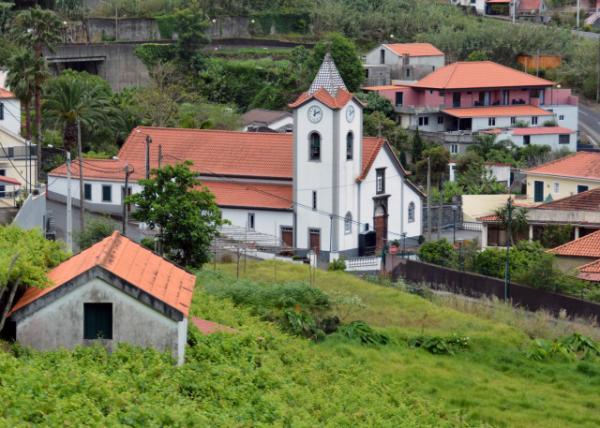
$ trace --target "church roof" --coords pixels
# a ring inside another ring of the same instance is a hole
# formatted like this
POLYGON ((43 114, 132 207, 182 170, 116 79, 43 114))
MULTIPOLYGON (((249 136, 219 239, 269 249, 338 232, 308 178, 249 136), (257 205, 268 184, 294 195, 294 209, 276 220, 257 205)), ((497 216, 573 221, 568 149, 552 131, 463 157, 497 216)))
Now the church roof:
POLYGON ((348 91, 340 74, 330 53, 327 52, 321 65, 308 91, 308 95, 313 95, 321 88, 325 89, 331 96, 336 97, 339 88, 348 91))

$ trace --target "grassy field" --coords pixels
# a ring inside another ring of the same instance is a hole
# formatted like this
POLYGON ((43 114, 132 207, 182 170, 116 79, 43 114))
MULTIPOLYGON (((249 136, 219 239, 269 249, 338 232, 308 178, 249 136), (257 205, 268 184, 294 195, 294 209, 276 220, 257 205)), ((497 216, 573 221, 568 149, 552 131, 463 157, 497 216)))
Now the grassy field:
MULTIPOLYGON (((236 335, 219 334, 205 337, 193 329, 184 367, 173 367, 169 358, 156 352, 124 346, 110 356, 100 348, 85 348, 44 354, 16 348, 0 353, 0 427, 41 425, 54 426, 213 426, 234 427, 261 426, 304 427, 324 426, 423 427, 491 426, 508 427, 600 427, 600 364, 596 361, 531 361, 524 356, 531 340, 522 328, 453 309, 389 287, 373 284, 343 273, 317 272, 316 285, 336 301, 354 300, 355 304, 334 306, 333 310, 345 322, 361 319, 391 336, 391 343, 384 346, 365 346, 334 335, 319 343, 285 334, 275 324, 257 319, 248 308, 234 306, 230 300, 217 298, 205 292, 235 282, 235 265, 225 264, 212 271, 212 265, 200 273, 191 313, 237 328, 236 335), (451 355, 434 355, 408 346, 405 339, 422 334, 469 336, 471 347, 451 355)), ((265 262, 249 263, 243 274, 246 281, 255 281, 256 286, 309 279, 306 266, 265 262)), ((547 327, 542 334, 555 334, 547 327)))

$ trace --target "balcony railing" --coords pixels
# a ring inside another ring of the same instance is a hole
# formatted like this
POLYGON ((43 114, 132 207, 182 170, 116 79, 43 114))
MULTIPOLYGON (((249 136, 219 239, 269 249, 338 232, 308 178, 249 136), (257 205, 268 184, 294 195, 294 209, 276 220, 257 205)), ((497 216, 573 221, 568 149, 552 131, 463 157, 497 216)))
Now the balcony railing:
POLYGON ((25 159, 30 157, 35 160, 36 154, 36 145, 32 145, 28 147, 25 146, 9 147, 0 148, 0 158, 19 159, 25 159), (29 150, 29 157, 28 155, 28 148, 29 150))

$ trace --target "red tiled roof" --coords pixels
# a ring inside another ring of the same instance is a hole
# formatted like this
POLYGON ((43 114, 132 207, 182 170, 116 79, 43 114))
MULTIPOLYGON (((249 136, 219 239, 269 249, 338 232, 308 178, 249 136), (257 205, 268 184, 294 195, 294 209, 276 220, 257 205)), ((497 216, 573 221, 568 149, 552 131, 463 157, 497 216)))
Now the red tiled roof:
POLYGON ((0 99, 12 99, 16 98, 14 94, 10 91, 4 88, 0 87, 0 99))
POLYGON ((13 178, 4 176, 0 176, 0 183, 3 183, 11 185, 21 185, 21 183, 20 181, 13 178))
POLYGON ((393 44, 386 44, 384 45, 398 55, 407 55, 415 57, 420 56, 442 56, 445 54, 433 45, 429 43, 395 43, 393 44))
POLYGON ((203 335, 207 335, 217 333, 236 333, 237 331, 236 329, 214 322, 202 319, 196 317, 192 317, 192 322, 199 330, 203 335))
POLYGON ((600 230, 599 230, 592 233, 547 251, 550 253, 561 256, 585 257, 600 258, 600 230))
POLYGON ((524 11, 539 10, 539 9, 541 5, 541 0, 520 0, 518 3, 518 8, 520 11, 524 11))
POLYGON ((512 132, 513 135, 539 135, 562 134, 571 134, 576 132, 568 128, 557 126, 550 126, 546 127, 544 126, 542 127, 532 127, 518 128, 514 128, 512 132))
POLYGON ((55 290, 61 286, 94 267, 99 266, 163 302, 187 316, 189 311, 196 279, 193 275, 115 231, 112 235, 99 242, 62 263, 48 273, 51 285, 45 288, 30 287, 12 309, 13 313, 55 290))
POLYGON ((373 91, 390 90, 394 90, 398 89, 409 88, 409 86, 405 85, 380 85, 378 86, 371 86, 363 87, 362 89, 367 91, 371 90, 373 91))
POLYGON ((205 186, 215 195, 217 204, 223 207, 249 207, 275 209, 291 209, 293 198, 293 190, 292 185, 284 185, 257 183, 229 182, 205 180, 201 183, 205 186))
POLYGON ((539 107, 531 105, 508 105, 506 106, 471 107, 469 108, 449 108, 442 110, 442 112, 457 118, 490 117, 505 117, 528 116, 550 116, 554 114, 539 107))
POLYGON ((577 277, 584 280, 596 282, 600 282, 600 260, 597 260, 579 267, 579 273, 577 277))
POLYGON ((553 175, 565 177, 589 179, 590 180, 600 180, 600 153, 592 152, 578 152, 573 154, 538 166, 524 171, 528 174, 540 174, 553 175))
POLYGON ((493 4, 506 4, 510 3, 511 0, 486 0, 486 3, 493 4))
POLYGON ((438 69, 411 86, 415 87, 439 89, 463 89, 486 88, 519 87, 529 87, 552 86, 553 82, 533 76, 523 72, 489 61, 473 61, 471 62, 457 62, 438 69))
MULTIPOLYGON (((145 178, 145 139, 148 134, 153 140, 150 148, 151 168, 158 167, 158 145, 162 146, 163 164, 175 164, 189 159, 194 162, 193 169, 204 175, 212 175, 228 177, 271 178, 286 180, 292 180, 292 156, 293 135, 289 133, 268 133, 168 128, 139 127, 133 130, 119 153, 119 160, 84 159, 84 178, 114 181, 124 181, 126 164, 134 170, 129 179, 135 181, 145 178)), ((283 209, 290 208, 285 199, 292 200, 291 184, 240 184, 233 182, 204 180, 202 184, 206 185, 216 195, 218 204, 225 206, 244 206, 283 209)), ((362 172, 360 177, 365 177, 384 142, 380 137, 363 137, 362 172)), ((66 165, 63 164, 50 172, 49 176, 66 176, 66 165)), ((74 159, 71 166, 72 177, 79 176, 79 161, 74 159)))
POLYGON ((600 188, 596 188, 587 191, 553 201, 541 204, 535 208, 539 209, 573 211, 600 211, 600 188))
POLYGON ((493 214, 491 215, 483 216, 478 218, 479 221, 484 222, 500 222, 501 220, 500 216, 496 215, 497 214, 493 214))
POLYGON ((312 99, 316 99, 325 105, 333 109, 339 109, 345 106, 353 97, 352 93, 349 92, 343 88, 339 88, 335 97, 332 96, 325 88, 321 87, 312 95, 307 92, 301 94, 295 101, 288 105, 291 108, 295 108, 307 102, 312 99))

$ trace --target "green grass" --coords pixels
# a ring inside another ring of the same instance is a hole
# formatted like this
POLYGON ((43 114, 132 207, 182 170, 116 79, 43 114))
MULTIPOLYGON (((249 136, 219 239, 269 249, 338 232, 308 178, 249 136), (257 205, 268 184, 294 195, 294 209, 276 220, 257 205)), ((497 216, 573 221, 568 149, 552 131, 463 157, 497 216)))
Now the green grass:
MULTIPOLYGON (((393 339, 390 345, 378 347, 363 346, 334 335, 319 343, 287 335, 276 326, 251 316, 249 310, 215 297, 204 290, 235 281, 235 265, 218 265, 218 272, 212 272, 212 265, 200 273, 191 314, 236 327, 238 334, 202 336, 193 328, 190 333, 195 345, 188 347, 186 365, 174 368, 168 356, 124 345, 110 356, 100 347, 42 353, 15 348, 12 352, 0 351, 0 427, 41 425, 52 426, 212 426, 235 427, 266 426, 312 427, 316 426, 431 427, 483 426, 528 427, 591 427, 600 426, 600 364, 596 362, 533 362, 524 357, 530 338, 516 327, 456 310, 398 290, 373 284, 339 272, 317 272, 316 284, 334 299, 344 295, 362 301, 362 305, 338 305, 332 309, 346 321, 361 319, 387 333, 393 339), (406 346, 406 339, 422 333, 445 335, 458 334, 471 337, 471 348, 451 356, 437 356, 406 346)), ((261 285, 308 279, 307 266, 249 262, 244 277, 261 285)))

